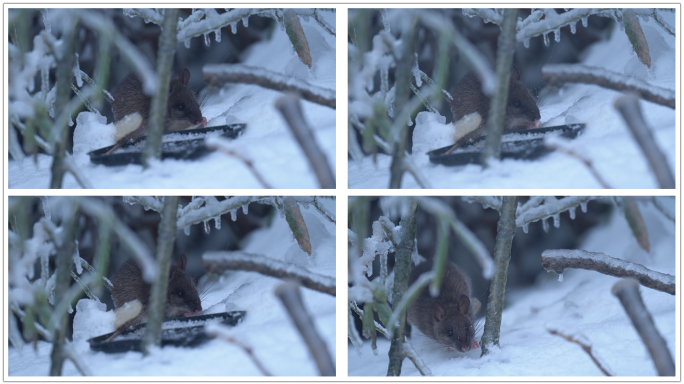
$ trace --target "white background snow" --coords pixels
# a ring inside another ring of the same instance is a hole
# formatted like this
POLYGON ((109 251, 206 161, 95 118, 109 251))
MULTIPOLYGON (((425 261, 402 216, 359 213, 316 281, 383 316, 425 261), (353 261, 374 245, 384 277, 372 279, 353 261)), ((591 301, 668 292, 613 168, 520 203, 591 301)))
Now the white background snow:
MULTIPOLYGON (((604 376, 587 354, 577 345, 547 332, 544 327, 550 326, 571 334, 583 333, 591 343, 594 350, 616 376, 657 376, 650 356, 619 301, 611 292, 612 286, 620 279, 591 271, 579 270, 565 270, 563 282, 558 282, 558 275, 554 273, 541 273, 534 287, 507 291, 501 329, 500 348, 494 348, 489 355, 481 358, 479 349, 464 353, 445 351, 423 335, 416 335, 410 340, 434 376, 604 376)), ((639 247, 621 212, 614 213, 609 222, 590 231, 579 249, 594 252, 602 252, 610 256, 641 264, 655 271, 675 275, 678 269, 675 248, 675 225, 650 205, 639 204, 650 236, 651 252, 647 253, 639 247)), ((676 364, 680 362, 676 333, 677 325, 678 301, 675 296, 641 286, 640 291, 643 299, 676 364)), ((378 337, 378 356, 373 355, 369 340, 363 345, 361 357, 350 343, 348 352, 349 376, 385 376, 387 372, 389 341, 383 337, 378 337)), ((410 360, 403 360, 402 376, 421 375, 410 360)), ((481 339, 481 331, 475 338, 481 339)), ((542 225, 538 222, 529 225, 542 225)))
MULTIPOLYGON (((212 288, 202 303, 205 314, 239 310, 247 311, 243 322, 231 329, 230 336, 249 347, 265 367, 275 376, 301 376, 320 375, 307 348, 281 302, 273 293, 282 280, 264 276, 254 272, 237 271, 226 274, 212 288)), ((74 321, 74 349, 95 376, 252 376, 261 374, 243 350, 222 340, 211 340, 194 348, 166 347, 157 350, 145 359, 140 351, 112 354, 91 351, 87 339, 114 331, 114 317, 110 307, 107 312, 92 300, 81 300, 76 308, 77 314, 74 321)), ((313 206, 301 209, 310 235, 314 259, 310 263, 309 256, 300 249, 284 219, 276 216, 271 225, 252 232, 245 240, 241 250, 305 267, 311 271, 334 278, 336 273, 335 244, 335 225, 323 217, 313 206)), ((323 339, 334 362, 336 353, 336 335, 335 297, 305 288, 300 288, 305 308, 312 317, 316 330, 323 339)), ((21 351, 11 346, 8 351, 8 368, 10 376, 47 376, 50 364, 51 344, 40 341, 37 353, 29 343, 21 351)), ((72 362, 66 361, 63 376, 80 376, 72 362)), ((335 200, 320 200, 330 212, 335 212, 335 200)), ((177 236, 184 236, 180 230, 177 236)))
MULTIPOLYGON (((273 188, 319 188, 319 184, 305 156, 280 113, 274 106, 277 99, 282 96, 281 92, 265 89, 255 85, 237 84, 225 88, 208 102, 203 111, 210 127, 230 123, 247 123, 244 133, 229 145, 232 150, 249 159, 273 188)), ((87 152, 115 143, 113 125, 94 113, 82 112, 77 119, 79 123, 74 136, 74 160, 94 188, 264 188, 242 162, 223 153, 213 153, 193 161, 169 159, 157 163, 145 171, 141 165, 131 165, 110 167, 91 163, 87 152)), ((312 19, 301 22, 311 50, 313 68, 309 69, 298 58, 284 30, 276 27, 271 39, 253 44, 245 53, 241 64, 263 68, 304 80, 315 86, 336 90, 336 38, 325 31, 312 19)), ((336 161, 336 110, 306 101, 302 101, 304 117, 313 131, 316 141, 327 158, 334 174, 336 161)), ((38 155, 37 165, 32 157, 25 158, 23 162, 10 161, 8 165, 8 182, 10 188, 48 188, 52 158, 46 155, 38 155)), ((64 180, 63 188, 81 188, 69 173, 64 180)), ((329 24, 336 26, 336 13, 320 12, 329 24)), ((194 38, 192 44, 204 44, 201 38, 194 38)), ((193 77, 202 75, 194 72, 193 77)))
MULTIPOLYGON (((657 182, 645 158, 622 118, 613 105, 621 93, 593 85, 569 84, 557 95, 547 97, 540 106, 541 121, 545 127, 576 123, 587 123, 584 133, 565 146, 590 159, 598 172, 612 188, 658 188, 657 182)), ((413 140, 412 159, 433 188, 602 188, 583 163, 562 153, 552 153, 545 157, 533 161, 506 159, 486 170, 479 165, 470 164, 456 167, 432 164, 425 152, 452 144, 452 115, 445 118, 429 112, 421 112, 417 117, 413 140)), ((596 43, 586 51, 581 64, 603 68, 640 79, 657 86, 674 90, 676 77, 675 38, 665 32, 652 20, 639 19, 648 42, 652 61, 650 70, 639 61, 625 33, 616 26, 609 40, 596 43)), ((676 164, 676 114, 673 109, 642 100, 640 104, 646 121, 651 129, 658 146, 668 161, 671 171, 678 175, 676 164)), ((389 184, 391 155, 378 154, 376 159, 369 155, 359 162, 349 159, 349 188, 387 188, 389 184)), ((420 188, 411 174, 405 174, 401 188, 420 188)), ((674 13, 663 13, 665 21, 676 26, 674 13)), ((526 49, 519 45, 516 49, 526 49)), ((570 38, 567 34, 562 39, 570 38)))

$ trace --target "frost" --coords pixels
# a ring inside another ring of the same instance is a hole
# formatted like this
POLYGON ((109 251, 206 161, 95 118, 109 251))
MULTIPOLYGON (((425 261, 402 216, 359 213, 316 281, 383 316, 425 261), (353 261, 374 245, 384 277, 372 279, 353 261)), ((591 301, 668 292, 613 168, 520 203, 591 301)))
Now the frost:
POLYGON ((48 198, 49 197, 45 196, 40 198, 42 203, 42 207, 44 212, 44 216, 47 220, 51 220, 51 212, 49 203, 48 198))
POLYGON ((81 265, 82 260, 79 253, 79 244, 77 239, 75 242, 75 246, 74 253, 72 256, 72 261, 76 266, 76 270, 78 275, 80 275, 83 273, 83 269, 82 264, 81 265))
POLYGON ((558 274, 558 280, 559 282, 563 282, 563 273, 559 273, 561 274, 558 274))

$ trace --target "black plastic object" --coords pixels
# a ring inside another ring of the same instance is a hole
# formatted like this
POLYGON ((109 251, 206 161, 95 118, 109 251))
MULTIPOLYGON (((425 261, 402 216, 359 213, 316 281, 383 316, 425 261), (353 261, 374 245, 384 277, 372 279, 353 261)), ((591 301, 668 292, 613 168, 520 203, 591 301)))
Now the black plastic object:
MULTIPOLYGON (((245 311, 234 311, 215 314, 205 315, 190 317, 182 317, 165 320, 162 325, 162 339, 161 343, 162 347, 168 345, 193 347, 210 339, 204 332, 204 325, 193 326, 189 327, 165 329, 163 324, 171 321, 187 322, 208 320, 218 318, 222 319, 221 324, 234 326, 240 323, 244 319, 245 311)), ((111 341, 106 341, 114 332, 99 336, 88 340, 91 349, 97 351, 102 351, 108 353, 117 353, 129 351, 141 351, 142 337, 145 333, 139 331, 146 328, 146 322, 123 332, 111 341), (139 332, 139 335, 132 335, 139 332)))
MULTIPOLYGON (((123 145, 112 154, 106 154, 114 145, 106 147, 89 152, 91 162, 110 166, 114 166, 130 164, 141 164, 143 145, 139 144, 147 140, 145 135, 133 143, 130 142, 123 145), (139 146, 140 150, 120 153, 117 152, 133 146, 139 146)), ((162 142, 162 159, 170 158, 179 159, 194 159, 206 155, 209 151, 204 144, 204 137, 192 139, 167 142, 162 142)), ((233 139, 238 137, 244 130, 247 124, 230 124, 232 125, 217 126, 165 133, 162 138, 167 135, 195 135, 218 131, 223 131, 221 137, 233 139)))
MULTIPOLYGON (((545 146, 543 137, 510 141, 505 141, 506 138, 516 134, 528 135, 552 132, 561 132, 560 136, 568 138, 575 138, 584 128, 586 124, 572 124, 568 125, 531 129, 526 129, 506 132, 502 135, 501 152, 501 159, 511 158, 516 159, 524 159, 531 160, 536 159, 550 152, 545 146)), ((432 163, 450 166, 456 166, 470 164, 481 164, 481 147, 480 142, 485 140, 487 136, 483 136, 474 139, 469 143, 449 154, 443 154, 453 146, 451 145, 434 150, 427 153, 432 163)))

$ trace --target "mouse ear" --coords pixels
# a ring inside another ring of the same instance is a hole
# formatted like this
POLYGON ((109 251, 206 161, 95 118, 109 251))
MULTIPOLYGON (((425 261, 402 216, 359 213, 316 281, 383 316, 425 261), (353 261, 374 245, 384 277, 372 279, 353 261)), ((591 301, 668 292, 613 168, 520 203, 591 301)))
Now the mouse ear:
POLYGON ((179 81, 180 81, 185 85, 187 86, 189 82, 190 77, 190 73, 188 69, 184 67, 179 76, 179 81))
POLYGON ((467 314, 469 310, 470 306, 470 299, 465 295, 461 295, 459 302, 459 309, 462 314, 467 314))
POLYGON ((433 317, 435 321, 439 322, 446 316, 446 312, 443 306, 439 303, 435 302, 433 305, 433 317))
POLYGON ((511 70, 511 77, 510 75, 511 80, 520 80, 520 73, 518 68, 513 63, 513 67, 511 70))
POLYGON ((185 255, 183 254, 182 253, 177 263, 177 265, 181 270, 185 270, 187 265, 187 259, 185 255))

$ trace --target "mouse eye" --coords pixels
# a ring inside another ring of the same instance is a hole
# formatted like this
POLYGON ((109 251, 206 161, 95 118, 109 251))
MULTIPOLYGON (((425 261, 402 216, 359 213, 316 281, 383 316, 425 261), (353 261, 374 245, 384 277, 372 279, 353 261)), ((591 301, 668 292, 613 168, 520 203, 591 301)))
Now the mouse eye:
POLYGON ((517 109, 518 108, 520 107, 520 103, 519 102, 515 102, 514 105, 517 109))
POLYGON ((183 298, 184 294, 184 291, 183 290, 179 290, 178 292, 177 290, 177 295, 179 298, 183 298))
POLYGON ((447 336, 450 337, 454 336, 453 335, 453 334, 452 330, 448 330, 447 332, 447 336))
POLYGON ((178 104, 177 107, 178 110, 183 110, 184 108, 184 104, 180 103, 182 104, 178 104))

